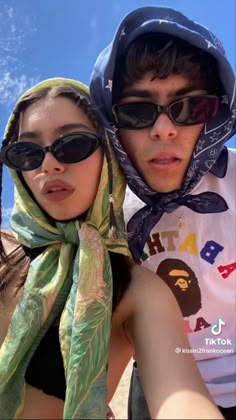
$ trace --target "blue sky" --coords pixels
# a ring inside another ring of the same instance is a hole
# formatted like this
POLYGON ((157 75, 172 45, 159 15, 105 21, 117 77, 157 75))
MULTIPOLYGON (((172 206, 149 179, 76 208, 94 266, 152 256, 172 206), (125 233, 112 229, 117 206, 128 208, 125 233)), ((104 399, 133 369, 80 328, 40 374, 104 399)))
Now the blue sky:
MULTIPOLYGON (((235 0, 149 0, 30 0, 0 0, 0 132, 2 137, 4 128, 12 107, 18 96, 26 89, 42 79, 59 76, 74 78, 88 84, 93 66, 100 51, 109 43, 120 20, 131 10, 141 6, 152 5, 159 5, 176 8, 191 18, 210 28, 220 39, 223 44, 230 62, 235 70, 235 0)), ((3 197, 3 226, 7 226, 11 208, 13 204, 13 189, 11 180, 8 175, 8 171, 4 168, 3 197)), ((228 143, 235 148, 235 138, 228 143)))

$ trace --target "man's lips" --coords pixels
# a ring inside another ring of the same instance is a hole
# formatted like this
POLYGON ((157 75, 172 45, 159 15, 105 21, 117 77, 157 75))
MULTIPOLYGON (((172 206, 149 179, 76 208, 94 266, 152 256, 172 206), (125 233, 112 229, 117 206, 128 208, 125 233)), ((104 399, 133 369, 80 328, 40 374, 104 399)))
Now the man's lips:
POLYGON ((173 153, 160 152, 151 157, 148 162, 151 166, 158 169, 167 170, 175 169, 181 162, 181 159, 179 158, 173 153))
POLYGON ((63 181, 55 180, 57 181, 49 181, 44 184, 42 189, 42 193, 48 200, 53 201, 59 201, 63 200, 68 197, 73 193, 74 189, 72 186, 67 183, 63 181))

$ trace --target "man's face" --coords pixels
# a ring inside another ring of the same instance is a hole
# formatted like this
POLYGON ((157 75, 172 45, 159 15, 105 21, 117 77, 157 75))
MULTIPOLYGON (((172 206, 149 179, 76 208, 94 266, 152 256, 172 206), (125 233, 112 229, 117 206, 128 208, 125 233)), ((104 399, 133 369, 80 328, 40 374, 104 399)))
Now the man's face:
MULTIPOLYGON (((125 150, 132 161, 136 169, 149 186, 155 191, 163 193, 171 192, 180 188, 184 178, 195 145, 203 128, 204 124, 200 124, 192 126, 176 126, 164 112, 156 120, 152 126, 147 128, 136 130, 119 129, 119 139, 125 150)), ((124 90, 120 103, 139 102, 150 102, 155 104, 164 106, 182 97, 206 94, 207 92, 198 86, 194 86, 186 77, 179 75, 172 75, 165 79, 156 79, 152 80, 152 74, 146 74, 141 80, 128 87, 124 90)))

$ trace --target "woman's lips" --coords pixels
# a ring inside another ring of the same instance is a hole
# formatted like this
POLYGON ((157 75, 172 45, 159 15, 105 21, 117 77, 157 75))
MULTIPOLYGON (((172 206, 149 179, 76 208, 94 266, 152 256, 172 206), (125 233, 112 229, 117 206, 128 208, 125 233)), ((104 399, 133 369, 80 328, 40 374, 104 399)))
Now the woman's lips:
POLYGON ((67 198, 71 195, 73 194, 74 190, 75 189, 68 184, 62 181, 49 181, 44 184, 42 191, 43 195, 50 201, 61 201, 67 198))

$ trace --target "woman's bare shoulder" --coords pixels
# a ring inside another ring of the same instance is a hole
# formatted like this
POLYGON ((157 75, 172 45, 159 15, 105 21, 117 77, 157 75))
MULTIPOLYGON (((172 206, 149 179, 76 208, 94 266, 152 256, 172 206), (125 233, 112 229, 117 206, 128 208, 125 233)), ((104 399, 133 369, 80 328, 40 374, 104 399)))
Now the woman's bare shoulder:
POLYGON ((11 318, 15 308, 20 296, 22 288, 18 285, 20 276, 22 275, 23 270, 21 270, 21 266, 19 264, 19 271, 17 271, 18 265, 18 248, 21 257, 21 248, 14 235, 10 230, 1 230, 1 240, 5 254, 10 257, 10 262, 9 264, 1 254, 0 257, 0 346, 5 338, 11 318), (14 259, 11 259, 12 254, 14 257, 14 259), (15 251, 17 253, 15 259, 15 251))
POLYGON ((6 254, 8 255, 20 246, 16 238, 11 230, 1 229, 0 233, 1 237, 2 244, 6 254))
POLYGON ((13 313, 18 301, 20 296, 21 290, 16 290, 16 288, 12 283, 6 290, 4 293, 1 293, 0 300, 0 347, 7 333, 8 327, 10 323, 13 313))

